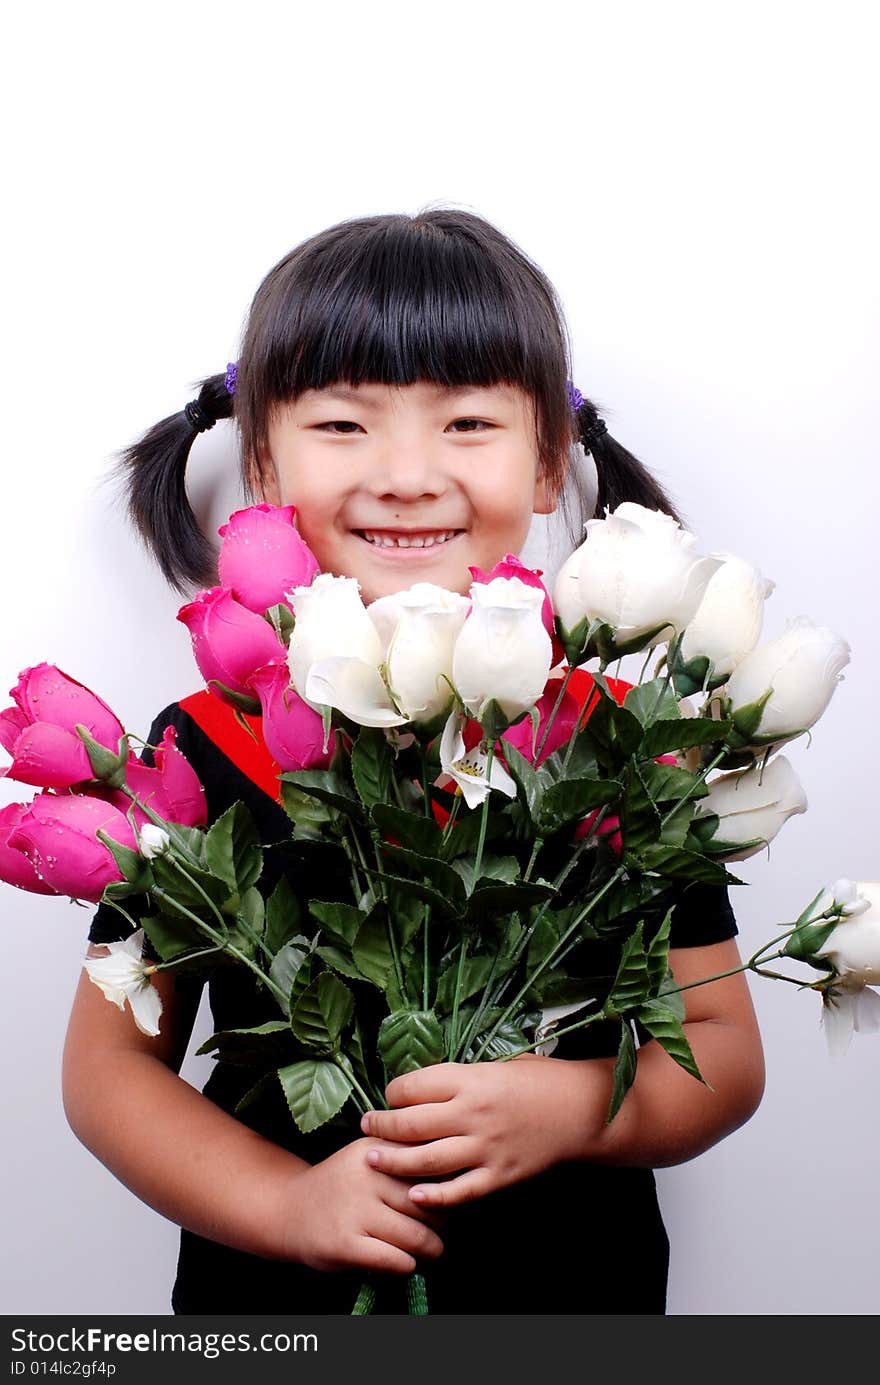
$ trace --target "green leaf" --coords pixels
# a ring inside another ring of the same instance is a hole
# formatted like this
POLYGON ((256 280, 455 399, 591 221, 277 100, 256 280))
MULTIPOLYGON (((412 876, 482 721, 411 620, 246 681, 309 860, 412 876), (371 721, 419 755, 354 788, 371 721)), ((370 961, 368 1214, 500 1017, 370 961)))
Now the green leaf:
POLYGON ((619 1046, 613 1074, 613 1090, 605 1125, 609 1124, 617 1113, 627 1093, 635 1079, 637 1067, 637 1059, 635 1041, 629 1022, 622 1019, 619 1046))
POLYGON ((354 963, 350 955, 341 949, 330 945, 317 947, 314 952, 333 970, 350 979, 362 981, 366 979, 354 963))
POLYGON ((389 1014, 383 1021, 378 1032, 377 1049, 385 1068, 387 1081, 405 1072, 415 1070, 444 1061, 446 1048, 443 1031, 434 1011, 402 1009, 389 1014))
POLYGON ((282 775, 281 791, 283 806, 288 816, 295 825, 294 838, 310 840, 323 840, 327 828, 332 824, 337 824, 341 816, 334 808, 324 803, 289 783, 284 783, 282 775))
MULTIPOLYGON (((169 854, 162 854, 152 859, 151 863, 155 885, 174 899, 177 903, 209 919, 213 928, 217 926, 216 919, 205 897, 220 909, 228 901, 230 889, 226 882, 199 867, 186 864, 184 868, 190 878, 182 874, 169 854)), ((169 901, 163 900, 160 907, 170 909, 169 901)))
POLYGON ((146 936, 159 956, 164 961, 174 960, 193 950, 205 950, 206 946, 212 946, 211 941, 207 936, 186 918, 173 919, 164 914, 140 918, 140 922, 146 936))
POLYGON ((271 953, 276 954, 293 935, 299 933, 301 925, 301 911, 299 901, 287 877, 282 875, 266 904, 265 943, 271 953))
POLYGON ((260 938, 263 934, 265 922, 265 902, 259 890, 254 886, 249 886, 241 896, 237 917, 244 920, 250 930, 260 938))
POLYGON ((655 722, 646 732, 640 748, 640 754, 652 757, 696 746, 724 740, 732 727, 732 722, 728 720, 714 720, 702 717, 683 717, 678 720, 664 720, 655 722))
POLYGON ((706 796, 710 791, 705 781, 698 783, 698 776, 677 766, 657 762, 653 760, 644 760, 639 763, 640 773, 653 802, 660 804, 675 802, 688 795, 691 802, 706 796))
POLYGON ((257 829, 251 814, 242 802, 236 802, 221 815, 206 834, 205 843, 206 863, 210 871, 227 884, 232 891, 242 893, 259 879, 262 866, 262 856, 257 829))
POLYGON ((442 831, 433 817, 429 819, 423 813, 408 812, 394 806, 377 802, 372 808, 370 814, 372 821, 383 834, 395 838, 400 845, 409 849, 421 856, 440 857, 442 849, 442 831))
POLYGON ((668 961, 670 928, 672 915, 676 907, 674 903, 667 911, 659 928, 649 944, 646 955, 648 978, 650 994, 656 996, 669 972, 668 961))
POLYGON ((387 915, 384 908, 380 906, 373 909, 362 922, 352 946, 352 954, 355 965, 363 975, 384 990, 394 965, 388 934, 387 915))
POLYGON ((309 913, 320 924, 322 933, 328 940, 350 949, 365 918, 364 912, 355 906, 334 901, 311 900, 309 904, 309 913))
POLYGON ((325 1050, 338 1048, 342 1032, 351 1020, 354 1009, 354 999, 348 987, 335 976, 327 972, 322 972, 308 985, 292 1008, 291 1015, 291 1026, 295 1034, 304 1043, 325 1050))
POLYGON ((271 964, 269 973, 270 977, 286 995, 290 995, 294 982, 309 954, 309 940, 301 935, 296 935, 279 949, 271 964))
POLYGON ((608 1008, 624 1014, 643 1002, 651 992, 648 958, 643 945, 643 925, 641 921, 624 943, 618 968, 608 999, 608 1008))
POLYGON ((480 882, 469 899, 462 923, 462 927, 480 926, 499 916, 505 917, 520 910, 525 910, 554 896, 554 887, 538 882, 531 882, 524 884, 497 884, 480 882))
POLYGON ((350 1095, 353 1088, 351 1078, 333 1062, 305 1059, 278 1070, 278 1077, 294 1120, 301 1132, 307 1133, 317 1128, 336 1115, 350 1095))
POLYGON ((412 872, 413 878, 425 881, 447 901, 449 906, 458 912, 464 911, 467 901, 467 892, 460 874, 453 866, 435 858, 421 856, 417 853, 406 848, 383 844, 382 849, 383 855, 412 872))
POLYGON ((646 777, 638 763, 633 760, 627 767, 623 776, 624 791, 619 807, 620 831, 627 850, 634 853, 657 842, 661 831, 660 813, 652 798, 646 777))
POLYGON ((275 1084, 277 1075, 276 1071, 270 1071, 262 1076, 237 1102, 234 1108, 234 1114, 238 1115, 258 1100, 262 1094, 275 1084))
POLYGON ((215 1053, 218 1060, 235 1064, 263 1063, 267 1066, 275 1066, 290 1054, 295 1045, 289 1022, 282 1020, 268 1022, 252 1028, 239 1028, 213 1033, 196 1051, 197 1055, 215 1053))
POLYGON ((520 798, 532 818, 535 819, 543 794, 543 786, 538 774, 530 763, 513 744, 505 741, 502 745, 503 756, 510 774, 517 786, 520 798))
POLYGON ((351 753, 351 768, 353 780, 361 801, 368 811, 375 804, 385 803, 391 794, 391 781, 394 753, 381 728, 362 727, 351 753))
POLYGON ((616 779, 569 779, 551 786, 544 795, 535 823, 539 836, 546 837, 572 821, 580 818, 593 809, 614 801, 621 792, 622 785, 616 779))
POLYGON ((626 693, 623 705, 627 711, 636 716, 643 727, 648 728, 658 721, 669 720, 683 720, 674 691, 667 685, 665 677, 661 676, 633 687, 626 693))
POLYGON ((700 1072, 679 1018, 668 1005, 660 999, 653 999, 646 1002, 638 1011, 638 1020, 680 1066, 712 1090, 700 1072))
POLYGON ((363 818, 363 810, 350 782, 338 770, 327 770, 303 770, 283 772, 280 776, 283 791, 284 785, 288 785, 349 816, 363 818))
POLYGON ((135 851, 123 845, 107 834, 104 830, 99 828, 96 832, 96 836, 110 851, 126 881, 114 882, 115 886, 121 886, 112 897, 122 898, 135 893, 144 893, 148 891, 153 879, 150 861, 135 851))
POLYGON ((739 878, 728 872, 722 863, 709 860, 698 852, 658 843, 652 846, 647 846, 632 854, 641 868, 677 879, 699 880, 715 883, 743 883, 739 878))

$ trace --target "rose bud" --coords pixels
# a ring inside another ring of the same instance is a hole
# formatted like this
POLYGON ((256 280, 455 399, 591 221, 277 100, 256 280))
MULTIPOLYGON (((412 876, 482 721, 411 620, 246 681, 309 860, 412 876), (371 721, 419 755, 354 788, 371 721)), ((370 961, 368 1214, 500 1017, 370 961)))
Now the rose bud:
POLYGON ((9 692, 17 705, 0 713, 0 741, 13 757, 13 762, 0 775, 39 787, 62 789, 95 778, 85 745, 74 728, 81 723, 102 746, 116 754, 124 728, 110 708, 96 694, 52 664, 43 663, 21 672, 17 686, 9 692))
POLYGON ((273 659, 285 655, 284 647, 270 624, 262 617, 238 602, 226 588, 218 586, 199 593, 193 601, 181 607, 176 616, 190 631, 196 662, 206 683, 218 682, 236 694, 248 696, 247 681, 251 674, 273 659))
POLYGON ((125 815, 110 803, 85 794, 63 795, 45 793, 37 795, 8 838, 8 846, 23 853, 39 876, 58 893, 93 903, 100 902, 106 884, 123 879, 111 852, 96 836, 98 828, 123 845, 137 852, 138 844, 134 830, 125 815))
POLYGON ((317 560, 294 526, 295 507, 260 503, 233 513, 218 531, 222 541, 218 561, 218 571, 221 585, 229 590, 241 605, 261 616, 272 606, 286 601, 285 593, 294 586, 308 586, 319 571, 317 560))

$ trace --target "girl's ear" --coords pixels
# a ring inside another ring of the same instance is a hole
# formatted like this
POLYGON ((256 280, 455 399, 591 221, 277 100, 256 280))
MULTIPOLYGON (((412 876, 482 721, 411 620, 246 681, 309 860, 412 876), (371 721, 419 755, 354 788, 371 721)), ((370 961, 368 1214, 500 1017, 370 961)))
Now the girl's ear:
POLYGON ((270 457, 264 456, 259 467, 255 468, 256 478, 255 488, 257 492, 259 501, 277 506, 281 504, 277 476, 274 465, 270 457))
POLYGON ((560 479, 549 478, 542 469, 536 480, 533 507, 533 512, 537 514, 551 514, 556 510, 562 483, 560 479))

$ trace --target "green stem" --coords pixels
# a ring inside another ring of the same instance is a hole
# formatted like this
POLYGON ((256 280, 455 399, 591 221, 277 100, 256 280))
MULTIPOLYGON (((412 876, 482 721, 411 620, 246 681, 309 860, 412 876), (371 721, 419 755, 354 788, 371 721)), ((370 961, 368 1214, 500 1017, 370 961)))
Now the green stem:
MULTIPOLYGON (((588 719, 589 714, 588 708, 592 710, 594 703, 594 695, 601 697, 601 691, 597 686, 589 695, 578 717, 567 747, 563 763, 562 778, 566 775, 575 744, 588 719)), ((599 672, 604 676, 609 663, 600 660, 599 672)))
POLYGON ((526 979, 513 999, 507 1006, 486 1037, 476 1055, 477 1062, 497 1031, 509 1018, 525 995, 544 970, 552 963, 556 955, 567 941, 580 927, 590 912, 595 906, 625 872, 625 866, 621 865, 578 914, 554 946, 540 963, 532 975, 526 979))
MULTIPOLYGON (((389 906, 388 892, 383 879, 381 883, 382 895, 386 905, 386 929, 393 960, 395 972, 401 998, 405 1000, 405 985, 391 910, 389 906)), ((377 833, 373 838, 373 843, 377 867, 380 876, 384 878, 384 874, 379 839, 377 833)))
POLYGON ((443 829, 442 840, 442 845, 445 845, 457 818, 463 796, 460 789, 455 797, 446 823, 443 829))
POLYGON ((575 671, 574 667, 568 667, 565 674, 557 697, 536 748, 534 760, 535 766, 537 766, 540 755, 562 703, 572 677, 575 671))
POLYGON ((485 773, 487 788, 487 792, 482 804, 482 814, 474 867, 474 884, 479 880, 487 828, 488 816, 491 791, 489 784, 495 749, 495 742, 490 740, 487 747, 487 756, 485 773))
POLYGON ((456 1034, 462 973, 467 947, 468 939, 466 934, 461 940, 451 1018, 450 1023, 448 1050, 448 1061, 453 1061, 453 1055, 456 1049, 456 1034))
POLYGON ((220 935, 205 922, 193 913, 167 892, 154 885, 150 892, 158 899, 166 903, 193 922, 203 931, 222 949, 248 967, 267 987, 286 1011, 288 997, 266 973, 254 962, 220 935))

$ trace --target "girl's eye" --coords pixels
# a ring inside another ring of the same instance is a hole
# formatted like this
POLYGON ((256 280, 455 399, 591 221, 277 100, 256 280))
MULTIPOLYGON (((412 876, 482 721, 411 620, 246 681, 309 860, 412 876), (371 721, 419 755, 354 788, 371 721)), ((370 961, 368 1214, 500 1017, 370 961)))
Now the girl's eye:
MULTIPOLYGON (((331 430, 342 429, 347 430, 340 435, 349 435, 348 430, 361 427, 356 423, 349 420, 336 420, 316 425, 319 430, 331 430)), ((470 432, 480 429, 486 429, 492 426, 484 421, 470 418, 463 418, 452 421, 451 427, 456 427, 460 424, 475 425, 475 428, 468 427, 465 431, 470 432)))

